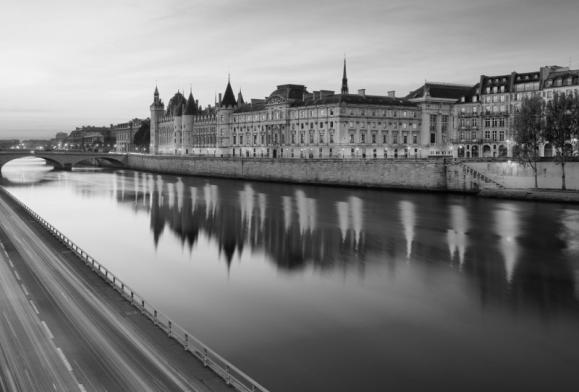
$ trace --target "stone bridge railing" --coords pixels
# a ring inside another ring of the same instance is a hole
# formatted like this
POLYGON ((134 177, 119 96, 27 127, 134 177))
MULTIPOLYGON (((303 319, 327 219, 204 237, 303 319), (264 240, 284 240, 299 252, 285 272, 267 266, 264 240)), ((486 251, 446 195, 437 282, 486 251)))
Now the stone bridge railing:
POLYGON ((71 170, 72 167, 86 161, 95 160, 103 160, 124 167, 127 163, 127 154, 83 152, 64 152, 20 151, 0 151, 0 168, 9 161, 25 157, 35 157, 44 159, 54 165, 55 169, 60 170, 71 170))

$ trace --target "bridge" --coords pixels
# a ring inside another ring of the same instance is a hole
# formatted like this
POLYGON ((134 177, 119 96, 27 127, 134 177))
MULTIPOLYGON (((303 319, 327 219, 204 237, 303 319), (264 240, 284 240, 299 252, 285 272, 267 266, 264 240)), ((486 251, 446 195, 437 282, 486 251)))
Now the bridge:
POLYGON ((70 171, 72 167, 81 163, 93 160, 99 161, 100 160, 105 161, 116 166, 123 167, 127 164, 128 154, 89 152, 68 152, 61 151, 53 152, 35 151, 11 150, 9 151, 0 151, 0 171, 3 165, 10 161, 25 157, 33 157, 42 158, 54 166, 55 170, 65 170, 70 171))

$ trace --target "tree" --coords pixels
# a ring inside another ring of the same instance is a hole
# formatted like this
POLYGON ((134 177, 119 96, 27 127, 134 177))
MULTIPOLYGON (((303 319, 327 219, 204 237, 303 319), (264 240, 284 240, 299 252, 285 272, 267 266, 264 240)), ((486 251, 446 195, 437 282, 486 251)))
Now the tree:
POLYGON ((543 118, 545 105, 543 99, 537 95, 532 97, 524 99, 520 110, 515 118, 514 129, 514 139, 518 146, 518 152, 516 156, 517 160, 524 166, 529 166, 533 169, 535 184, 535 188, 538 188, 537 169, 537 163, 540 157, 539 150, 539 145, 542 139, 545 123, 543 118))
POLYGON ((553 99, 546 104, 546 119, 544 135, 545 140, 554 146, 556 153, 556 161, 562 166, 562 189, 566 191, 565 172, 565 164, 573 153, 573 148, 568 148, 573 137, 577 135, 579 103, 579 98, 577 94, 573 94, 555 93, 553 99))
POLYGON ((150 144, 150 120, 146 118, 141 124, 137 132, 135 133, 133 143, 138 148, 144 148, 148 149, 150 144))

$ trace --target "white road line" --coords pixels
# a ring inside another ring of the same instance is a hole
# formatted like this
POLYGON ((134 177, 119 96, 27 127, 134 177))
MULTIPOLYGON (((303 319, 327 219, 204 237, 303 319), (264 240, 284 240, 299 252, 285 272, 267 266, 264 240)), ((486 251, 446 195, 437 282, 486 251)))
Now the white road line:
POLYGON ((8 261, 11 268, 14 268, 14 265, 11 259, 9 258, 8 257, 8 261))
POLYGON ((54 339, 54 335, 53 335, 45 322, 46 321, 43 321, 41 322, 49 339, 53 340, 54 339))
POLYGON ((65 366, 69 372, 72 372, 72 368, 70 364, 64 354, 61 349, 57 347, 57 351, 63 362, 65 366))
POLYGON ((14 271, 14 273, 18 281, 22 280, 21 279, 17 271, 14 271))
POLYGON ((78 384, 79 388, 81 392, 87 392, 87 391, 83 385, 84 384, 78 384))
POLYGON ((25 285, 23 284, 21 284, 21 287, 23 291, 27 297, 30 296, 30 295, 25 285))
POLYGON ((29 300, 30 303, 33 309, 38 316, 39 314, 39 312, 36 306, 32 300, 29 300))

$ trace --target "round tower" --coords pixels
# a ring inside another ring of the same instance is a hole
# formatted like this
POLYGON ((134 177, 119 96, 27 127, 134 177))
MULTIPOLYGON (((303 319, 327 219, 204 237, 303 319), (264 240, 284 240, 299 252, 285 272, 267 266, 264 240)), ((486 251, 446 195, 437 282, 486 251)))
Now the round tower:
POLYGON ((228 156, 232 155, 232 146, 231 142, 232 134, 232 116, 234 111, 237 106, 237 102, 231 86, 229 78, 224 95, 222 100, 217 108, 217 124, 216 147, 220 154, 224 156, 228 156))

